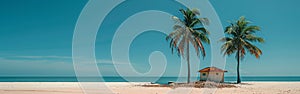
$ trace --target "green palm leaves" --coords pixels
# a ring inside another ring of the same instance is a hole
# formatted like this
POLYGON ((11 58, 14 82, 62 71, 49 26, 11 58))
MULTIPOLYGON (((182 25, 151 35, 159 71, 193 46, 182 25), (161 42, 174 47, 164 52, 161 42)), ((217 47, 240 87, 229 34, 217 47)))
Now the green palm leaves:
POLYGON ((222 46, 221 48, 225 56, 226 55, 231 55, 235 53, 238 65, 237 63, 237 73, 238 77, 237 79, 237 83, 239 83, 242 81, 240 80, 239 67, 240 59, 242 59, 244 58, 247 51, 251 54, 258 58, 262 55, 262 53, 261 49, 260 49, 253 44, 251 44, 255 42, 262 43, 264 42, 264 39, 260 37, 258 37, 254 34, 258 31, 260 31, 260 28, 257 26, 249 26, 250 22, 245 19, 245 17, 240 17, 240 19, 235 23, 231 23, 231 25, 227 26, 225 32, 226 35, 227 33, 227 37, 222 38, 221 41, 225 42, 222 46))
POLYGON ((221 39, 221 41, 225 42, 223 46, 221 48, 224 53, 224 55, 230 55, 239 51, 240 53, 240 55, 236 55, 243 58, 245 55, 247 50, 249 52, 257 58, 259 58, 262 53, 262 52, 259 48, 252 44, 254 42, 264 43, 264 39, 260 37, 255 36, 254 33, 257 33, 255 32, 260 31, 260 28, 257 26, 247 26, 251 23, 248 21, 246 21, 245 17, 241 17, 236 23, 233 23, 229 26, 227 26, 225 32, 228 36, 221 39))
POLYGON ((204 18, 199 18, 196 16, 200 15, 199 11, 195 9, 192 10, 188 9, 186 10, 180 9, 180 12, 184 15, 184 19, 182 20, 177 17, 173 17, 173 19, 176 23, 173 28, 175 30, 169 34, 166 38, 166 40, 170 41, 170 48, 172 49, 172 53, 176 51, 177 51, 178 55, 180 56, 187 57, 187 55, 186 53, 188 48, 187 47, 190 43, 193 45, 196 51, 197 55, 201 52, 204 57, 206 55, 205 50, 202 42, 209 43, 211 42, 207 36, 209 33, 204 27, 200 27, 204 24, 208 24, 208 19, 204 18))
MULTIPOLYGON (((180 56, 184 58, 186 58, 188 65, 188 84, 190 81, 190 70, 189 51, 190 45, 192 45, 196 52, 198 56, 201 54, 204 58, 206 55, 205 49, 203 43, 207 43, 210 44, 210 41, 208 37, 209 33, 203 26, 204 25, 208 25, 209 23, 207 18, 199 18, 197 17, 201 14, 200 13, 197 9, 187 9, 185 10, 181 9, 179 10, 183 15, 183 19, 179 19, 178 17, 172 17, 173 19, 176 23, 173 28, 175 30, 169 34, 166 38, 166 40, 170 42, 170 47, 172 51, 172 55, 176 51, 179 57, 180 56)), ((226 37, 222 38, 221 41, 225 43, 222 45, 221 49, 224 55, 229 55, 236 54, 237 64, 237 74, 238 76, 237 83, 241 82, 240 78, 239 69, 240 60, 244 58, 247 52, 248 52, 258 58, 262 55, 262 51, 252 43, 256 43, 254 42, 263 43, 264 39, 255 35, 256 31, 260 31, 260 27, 252 25, 248 25, 251 23, 244 18, 246 17, 240 17, 240 19, 234 23, 232 23, 228 26, 226 27, 225 31, 226 37)))
POLYGON ((193 10, 188 9, 186 10, 180 9, 180 11, 183 15, 184 16, 183 20, 182 20, 177 17, 172 17, 173 19, 176 23, 173 28, 175 30, 169 34, 166 38, 167 41, 170 41, 170 47, 172 51, 172 53, 177 52, 178 56, 183 56, 181 57, 186 58, 188 65, 188 79, 187 81, 189 84, 190 80, 190 71, 189 52, 189 48, 190 44, 193 45, 198 57, 201 52, 203 57, 206 55, 203 43, 210 43, 210 41, 208 37, 206 36, 210 33, 203 27, 204 24, 208 24, 208 19, 204 18, 199 18, 197 17, 201 14, 200 13, 197 9, 191 9, 193 10))

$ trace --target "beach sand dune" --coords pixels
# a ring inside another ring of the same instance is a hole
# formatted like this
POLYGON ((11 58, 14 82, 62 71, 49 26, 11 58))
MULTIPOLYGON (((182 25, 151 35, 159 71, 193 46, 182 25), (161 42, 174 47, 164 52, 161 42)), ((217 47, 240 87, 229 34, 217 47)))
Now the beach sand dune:
MULTIPOLYGON (((167 87, 144 87, 138 86, 136 85, 148 84, 150 83, 136 83, 114 82, 105 82, 105 83, 114 93, 112 94, 169 94, 200 94, 204 92, 209 91, 213 92, 216 94, 300 94, 300 82, 246 82, 238 85, 237 84, 238 88, 220 88, 216 89, 206 88, 178 88, 174 89, 167 87)), ((79 83, 73 82, 1 82, 0 85, 0 94, 84 94, 83 90, 80 87, 79 83)))

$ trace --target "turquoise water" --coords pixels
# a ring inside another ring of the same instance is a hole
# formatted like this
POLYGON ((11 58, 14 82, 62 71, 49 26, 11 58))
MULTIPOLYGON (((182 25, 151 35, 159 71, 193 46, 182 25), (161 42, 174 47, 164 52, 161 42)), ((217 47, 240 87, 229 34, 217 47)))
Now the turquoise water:
MULTIPOLYGON (((78 82, 78 81, 76 77, 0 77, 0 82, 78 82)), ((300 76, 278 76, 256 77, 252 76, 250 77, 241 77, 242 81, 251 81, 274 82, 272 81, 281 82, 287 82, 285 81, 292 82, 296 82, 300 81, 300 76)), ((161 77, 160 79, 153 83, 166 83, 169 81, 174 81, 174 83, 177 79, 181 79, 182 82, 186 81, 186 78, 180 77, 181 78, 175 77, 161 77)), ((131 80, 131 82, 151 82, 156 78, 152 77, 129 77, 131 80)), ((107 82, 129 82, 120 77, 103 77, 106 83, 107 82)), ((100 79, 96 77, 85 77, 85 82, 92 82, 97 81, 100 79)), ((225 77, 225 82, 232 82, 236 81, 236 77, 225 77)), ((198 78, 191 78, 194 79, 200 79, 198 78)))

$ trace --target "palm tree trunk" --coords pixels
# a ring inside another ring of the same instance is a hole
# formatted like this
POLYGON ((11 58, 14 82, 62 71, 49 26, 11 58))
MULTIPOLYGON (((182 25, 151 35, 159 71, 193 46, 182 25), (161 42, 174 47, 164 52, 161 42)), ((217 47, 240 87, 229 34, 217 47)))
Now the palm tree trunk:
POLYGON ((189 52, 189 43, 187 43, 187 62, 188 70, 188 74, 187 83, 190 83, 190 64, 189 55, 190 57, 189 52))
POLYGON ((236 54, 238 54, 237 59, 237 82, 238 84, 241 83, 240 74, 240 68, 239 70, 240 64, 240 51, 238 49, 238 53, 236 54))

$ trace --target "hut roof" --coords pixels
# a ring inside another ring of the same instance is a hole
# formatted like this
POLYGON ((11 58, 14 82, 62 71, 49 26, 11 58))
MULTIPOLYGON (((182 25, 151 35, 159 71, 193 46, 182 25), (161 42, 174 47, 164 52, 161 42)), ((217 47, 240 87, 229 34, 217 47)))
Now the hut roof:
POLYGON ((219 68, 215 67, 207 67, 198 71, 201 72, 228 72, 225 70, 223 70, 219 68))

